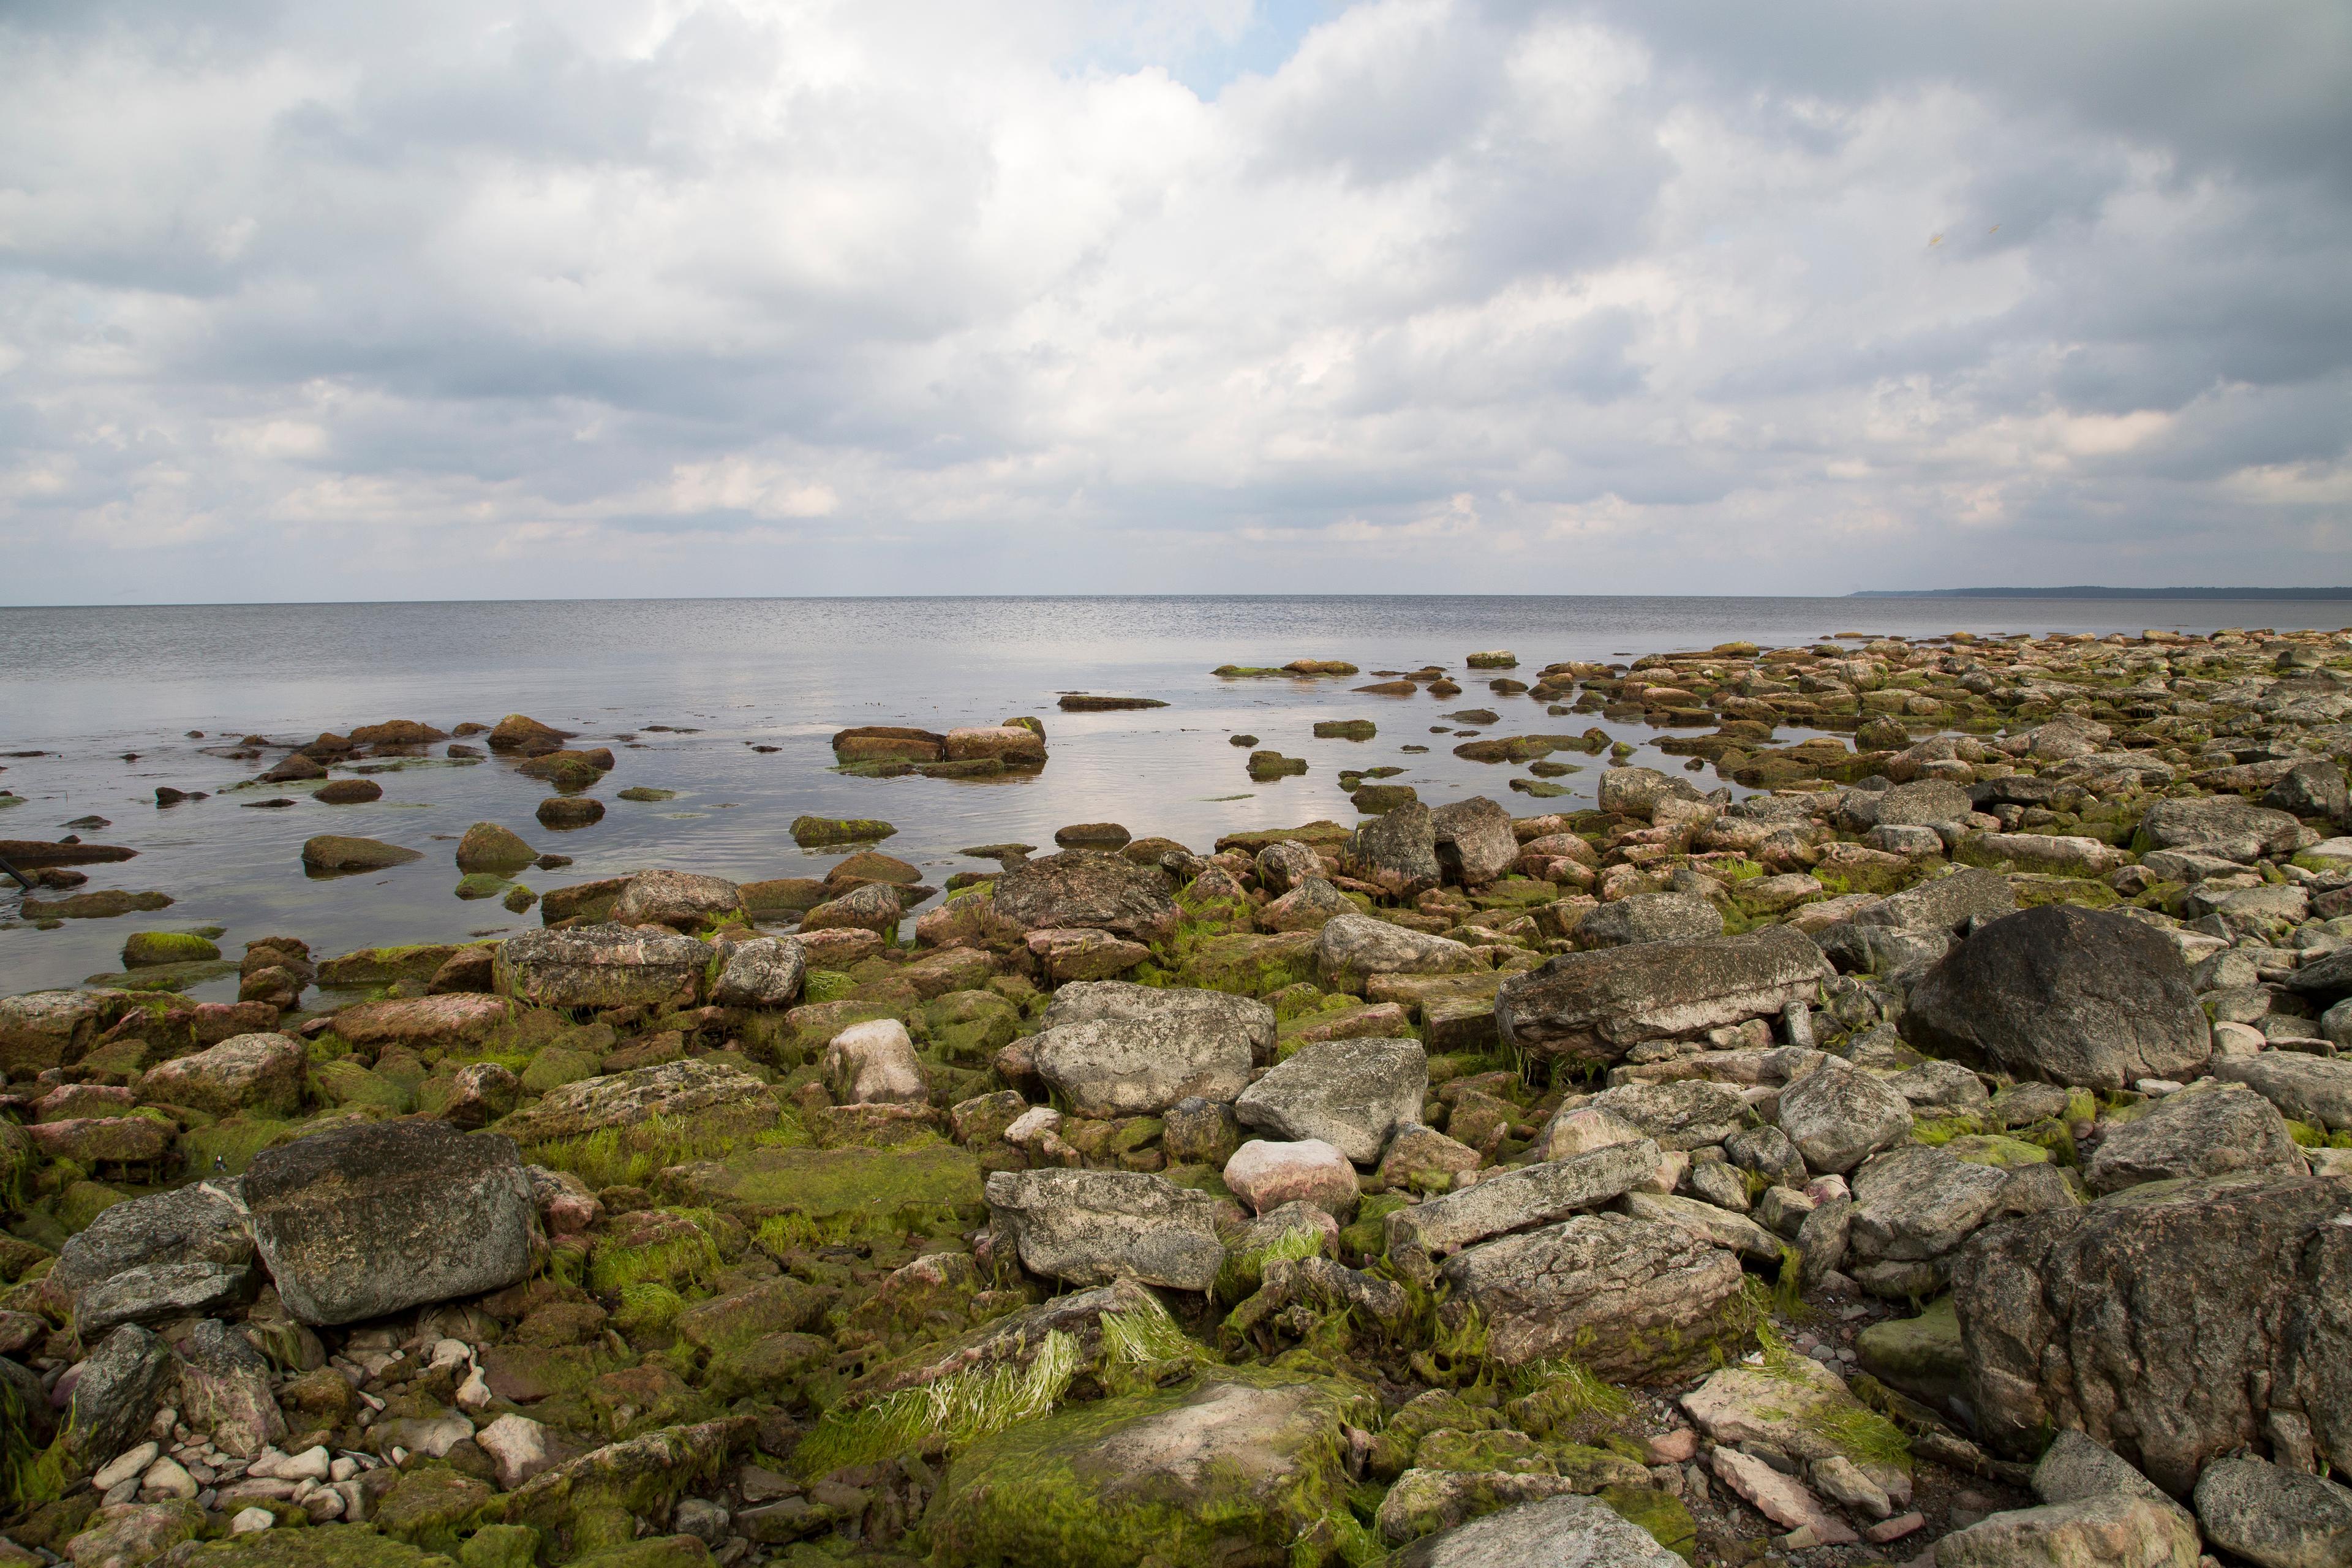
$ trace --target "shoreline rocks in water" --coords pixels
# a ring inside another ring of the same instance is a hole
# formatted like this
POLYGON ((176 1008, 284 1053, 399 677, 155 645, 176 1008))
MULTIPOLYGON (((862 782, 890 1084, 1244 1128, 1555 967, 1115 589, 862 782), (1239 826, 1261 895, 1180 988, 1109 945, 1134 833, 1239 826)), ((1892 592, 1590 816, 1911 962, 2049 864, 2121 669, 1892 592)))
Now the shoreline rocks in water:
MULTIPOLYGON (((875 850, 889 822, 802 817, 796 841, 841 852, 826 875, 750 882, 666 867, 549 890, 535 931, 317 956, 301 939, 135 931, 104 984, 0 998, 0 1536, 82 1563, 901 1564, 1356 1563, 1821 1563, 2327 1562, 2351 1549, 2352 1052, 2352 862, 2342 766, 2352 747, 2352 641, 2230 633, 2209 638, 1859 639, 1543 667, 1523 694, 1565 712, 1675 725, 1665 744, 1756 795, 1627 765, 1602 773, 1595 809, 1517 817, 1486 796, 1432 806, 1360 777, 1363 821, 1231 833, 1203 851, 1115 823, 1067 825, 1051 854, 992 843, 937 905, 921 867, 875 850), (233 972, 240 1001, 194 1004, 167 988, 233 972)), ((843 769, 978 777, 1044 763, 1034 719, 936 731, 866 726, 834 737, 843 769)), ((548 826, 604 809, 564 786, 610 765, 568 733, 509 714, 488 745, 557 786, 548 826)), ((456 846, 458 870, 492 880, 561 859, 483 823, 456 846)), ((315 768, 441 734, 403 720, 290 750, 315 768)), ((1501 763, 1612 744, 1598 731, 1468 741, 1501 763)), ((414 850, 330 837, 304 859, 326 873, 404 864, 414 850)), ((1374 674, 1402 697, 1455 689, 1436 668, 1374 674)), ((1229 677, 1357 675, 1333 660, 1229 677)))

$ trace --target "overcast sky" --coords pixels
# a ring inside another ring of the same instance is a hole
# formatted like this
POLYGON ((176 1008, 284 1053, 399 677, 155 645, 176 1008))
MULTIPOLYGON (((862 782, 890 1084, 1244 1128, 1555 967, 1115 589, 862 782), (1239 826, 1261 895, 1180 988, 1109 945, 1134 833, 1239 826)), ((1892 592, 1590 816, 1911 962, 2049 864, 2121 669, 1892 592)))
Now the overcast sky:
POLYGON ((0 603, 908 592, 1377 591, 1794 593, 1944 584, 2352 583, 2352 6, 2340 0, 1201 0, 764 3, 760 0, 0 1, 0 603))

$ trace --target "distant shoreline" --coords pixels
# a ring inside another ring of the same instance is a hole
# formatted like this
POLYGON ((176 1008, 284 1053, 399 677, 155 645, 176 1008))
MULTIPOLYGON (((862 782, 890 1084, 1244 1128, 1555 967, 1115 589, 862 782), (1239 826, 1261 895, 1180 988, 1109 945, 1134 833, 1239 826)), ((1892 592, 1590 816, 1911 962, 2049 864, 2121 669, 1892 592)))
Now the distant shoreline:
POLYGON ((2297 588, 2215 587, 2128 588, 2085 585, 2058 587, 1983 587, 1907 590, 1859 590, 1846 596, 1853 598, 1946 598, 2265 601, 2352 601, 2352 586, 2297 588))

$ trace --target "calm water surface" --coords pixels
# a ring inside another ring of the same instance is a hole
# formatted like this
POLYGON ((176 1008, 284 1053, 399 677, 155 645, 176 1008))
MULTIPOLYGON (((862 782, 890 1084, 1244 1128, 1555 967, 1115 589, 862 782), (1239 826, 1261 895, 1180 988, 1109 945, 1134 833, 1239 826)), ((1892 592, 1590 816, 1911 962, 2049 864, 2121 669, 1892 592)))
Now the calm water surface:
MULTIPOLYGON (((1221 832, 1357 817, 1336 782, 1340 768, 1395 765, 1431 804, 1486 793, 1518 814, 1591 804, 1600 764, 1559 780, 1575 793, 1541 805, 1507 785, 1525 770, 1457 760, 1445 710, 1486 706, 1503 716, 1486 733, 1583 731, 1591 718, 1553 719, 1528 699, 1495 697, 1463 661, 1475 649, 1513 649, 1521 679, 1556 659, 1613 660, 1740 639, 1785 644, 1835 634, 2341 626, 2345 604, 2147 601, 1254 596, 1250 597, 630 601, 0 609, 0 751, 47 754, 1 760, 0 782, 25 802, 0 811, 0 837, 56 839, 68 832, 140 851, 133 861, 90 867, 88 889, 161 889, 178 900, 166 911, 37 930, 17 921, 13 883, 0 890, 0 994, 66 984, 113 969, 131 931, 222 926, 224 952, 271 932, 303 936, 322 955, 373 943, 455 939, 536 922, 455 897, 454 840, 474 821, 498 820, 576 864, 521 879, 539 890, 658 865, 745 879, 819 874, 842 856, 798 850, 788 826, 800 814, 885 817, 900 829, 883 847, 924 868, 929 880, 986 865, 956 855, 958 847, 1012 839, 1050 848, 1055 826, 1106 818, 1205 849, 1221 832), (602 824, 568 834, 541 829, 531 813, 549 790, 499 760, 383 773, 381 802, 333 807, 273 787, 236 789, 256 769, 203 750, 252 731, 289 742, 387 719, 491 722, 522 711, 599 745, 622 733, 602 824), (1000 781, 863 780, 832 774, 828 736, 848 724, 987 724, 1018 713, 1044 720, 1052 760, 1041 774, 1000 781), (303 839, 325 831, 376 837, 425 851, 425 859, 387 872, 314 881, 297 858, 303 839), (1219 680, 1218 664, 1277 665, 1303 657, 1349 659, 1366 672, 1355 680, 1219 680), (1354 694, 1371 671, 1446 666, 1465 689, 1458 699, 1354 694), (1307 775, 1253 785, 1234 732, 1310 763, 1307 775), (1062 714, 1055 700, 1069 689, 1157 698, 1167 709, 1100 714, 1062 714), (1312 723, 1326 718, 1371 718, 1380 732, 1370 742, 1312 740, 1312 723), (213 796, 162 811, 152 802, 162 784, 213 796), (613 799, 637 784, 678 791, 661 805, 613 799), (289 810, 243 810, 240 801, 294 795, 289 810), (106 828, 67 828, 86 815, 108 818, 106 828)), ((1610 721, 1602 728, 1649 751, 1647 727, 1610 721)), ((233 980, 192 994, 233 996, 233 980)))

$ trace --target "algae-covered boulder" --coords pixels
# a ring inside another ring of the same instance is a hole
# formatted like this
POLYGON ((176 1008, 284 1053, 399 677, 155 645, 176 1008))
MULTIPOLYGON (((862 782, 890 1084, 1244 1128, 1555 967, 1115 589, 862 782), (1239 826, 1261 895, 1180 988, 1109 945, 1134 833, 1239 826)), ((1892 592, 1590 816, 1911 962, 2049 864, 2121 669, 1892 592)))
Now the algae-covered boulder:
POLYGON ((523 1144, 581 1137, 608 1129, 630 1127, 658 1118, 674 1121, 727 1112, 746 1122, 773 1121, 776 1105, 765 1084, 746 1073, 715 1061, 690 1058, 648 1066, 567 1083, 550 1090, 541 1100, 506 1119, 498 1130, 523 1144))
POLYGON ((736 1207, 755 1215, 798 1214, 818 1222, 894 1224, 904 1229, 935 1218, 975 1217, 982 1212, 982 1173, 975 1157, 966 1149, 938 1143, 895 1150, 853 1147, 828 1149, 753 1147, 722 1160, 691 1163, 664 1172, 664 1185, 685 1202, 736 1207))
POLYGON ((472 825, 462 837, 456 853, 456 863, 460 872, 483 872, 507 876, 530 865, 538 855, 520 836, 497 824, 483 822, 472 825))
POLYGON ((1558 1225, 1468 1247, 1447 1260, 1443 1271, 1457 1299, 1476 1307, 1487 1329, 1489 1354, 1510 1367, 1560 1355, 1572 1355, 1601 1378, 1654 1383, 1738 1342, 1751 1326, 1738 1259, 1728 1252, 1700 1243, 1677 1227, 1612 1215, 1580 1215, 1558 1225))
POLYGON ((221 957, 219 947, 209 939, 191 932, 147 931, 133 933, 125 940, 121 955, 124 969, 131 970, 176 963, 215 960, 221 957))
POLYGON ((708 945, 688 936, 604 923, 560 931, 527 931, 499 943, 494 971, 498 991, 538 1006, 602 1008, 635 1005, 692 1005, 712 954, 708 945))
POLYGON ((1343 1504, 1347 1426, 1359 1402, 1331 1383, 1280 1380, 1221 1370, 1185 1388, 1086 1405, 984 1438, 953 1461, 929 1519, 938 1558, 968 1568, 1129 1568, 1150 1556, 1181 1563, 1282 1560, 1294 1542, 1343 1504))
POLYGON ((530 1184, 511 1140, 490 1133, 464 1134, 442 1122, 370 1122, 324 1131, 256 1157, 241 1184, 254 1240, 289 1311, 299 1321, 320 1326, 381 1316, 409 1307, 500 1289, 529 1275, 537 1225, 530 1184))
POLYGON ((1074 1115, 1100 1119, 1158 1114, 1181 1100, 1196 1096, 1221 1103, 1232 1101, 1247 1084, 1254 1053, 1249 1037, 1232 1025, 1197 1014, 1184 1029, 1169 1029, 1151 1022, 1108 1017, 1049 1027, 1034 1037, 1031 1047, 1037 1073, 1064 1096, 1074 1115))
POLYGON ((421 852, 371 839, 322 834, 305 841, 300 857, 306 869, 314 874, 338 874, 385 868, 421 859, 421 852))
POLYGON ((714 922, 746 914, 740 885, 719 877, 669 870, 649 870, 630 879, 614 906, 610 919, 616 924, 635 926, 656 924, 688 932, 714 922))
POLYGON ((299 1106, 306 1059, 300 1042, 280 1033, 236 1035, 203 1051, 162 1063, 142 1077, 139 1092, 147 1101, 188 1107, 215 1116, 226 1116, 246 1109, 282 1115, 293 1113, 299 1106))
POLYGON ((512 1020, 519 1010, 509 998, 475 993, 448 993, 437 995, 397 998, 358 1004, 339 1011, 334 1021, 335 1033, 353 1045, 378 1048, 394 1045, 414 1049, 479 1043, 512 1020))

